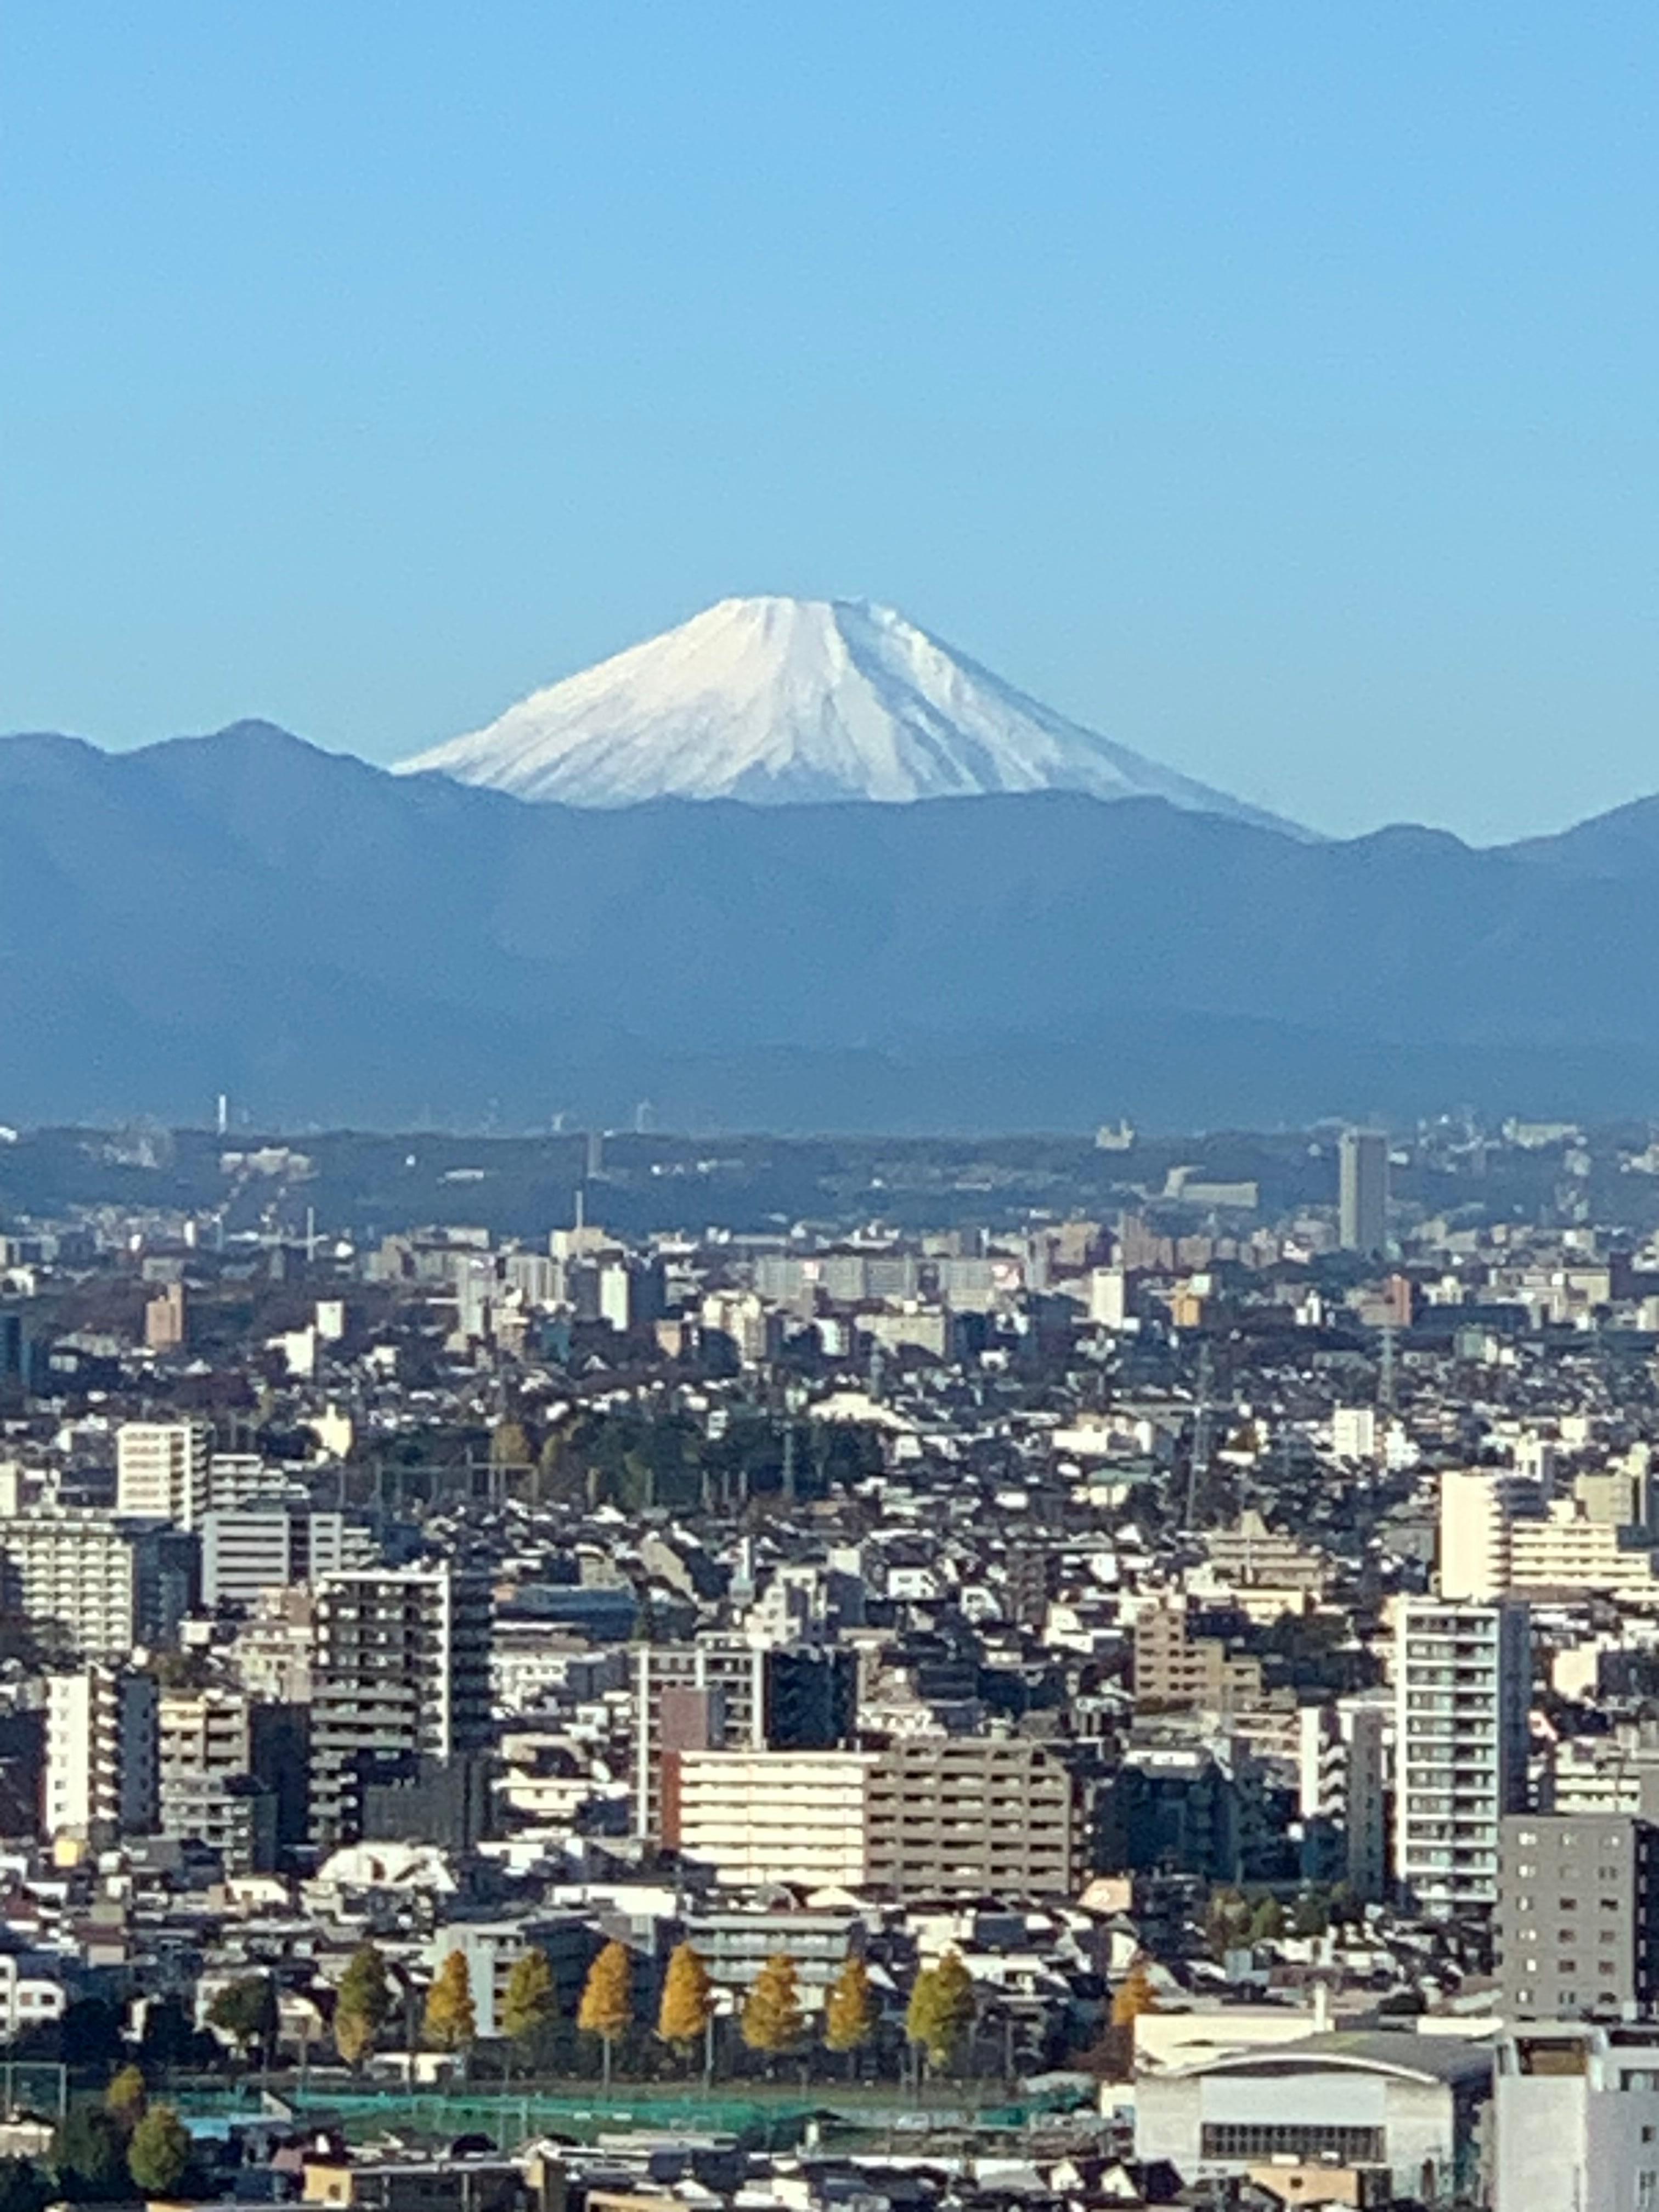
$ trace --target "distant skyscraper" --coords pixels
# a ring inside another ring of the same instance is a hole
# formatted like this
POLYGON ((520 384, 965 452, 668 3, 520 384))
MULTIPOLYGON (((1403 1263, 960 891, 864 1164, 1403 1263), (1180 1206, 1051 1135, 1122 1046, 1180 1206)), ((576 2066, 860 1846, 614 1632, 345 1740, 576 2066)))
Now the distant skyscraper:
POLYGON ((1382 1132, 1360 1129, 1345 1130, 1340 1143, 1340 1241, 1343 1249, 1368 1254, 1380 1253, 1385 1247, 1388 1184, 1388 1139, 1382 1132))

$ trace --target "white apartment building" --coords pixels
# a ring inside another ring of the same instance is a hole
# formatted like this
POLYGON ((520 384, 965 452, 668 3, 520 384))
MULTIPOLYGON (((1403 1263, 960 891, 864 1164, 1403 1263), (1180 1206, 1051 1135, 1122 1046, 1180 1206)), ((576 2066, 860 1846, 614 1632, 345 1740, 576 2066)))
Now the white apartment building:
POLYGON ((1374 1462, 1378 1455, 1380 1425, 1376 1408, 1369 1406, 1337 1407, 1332 1415, 1332 1447, 1334 1456, 1342 1461, 1358 1463, 1374 1462))
POLYGON ((209 1459, 204 1512, 233 1510, 248 1504, 283 1497, 307 1498, 306 1488, 281 1468, 269 1464, 257 1453, 225 1453, 211 1451, 209 1459))
POLYGON ((1562 2208, 1562 2212, 1654 2212, 1659 2206, 1659 2033, 1652 2026, 1622 2027, 1542 2022, 1517 2030, 1498 2046, 1494 2090, 1494 2203, 1502 2208, 1562 2208))
POLYGON ((1437 1916, 1495 1905, 1498 1895, 1500 1822, 1504 1813, 1524 1809, 1530 1693, 1530 1630, 1526 1607, 1508 1602, 1479 1605, 1415 1596, 1400 1601, 1395 1646, 1396 1777, 1395 1872, 1399 1887, 1420 1911, 1437 1916))
POLYGON ((810 1887, 860 1887, 870 1876, 870 1779, 877 1755, 847 1752, 734 1751, 682 1752, 678 1762, 680 1850, 686 1856, 713 1866, 722 1887, 747 1887, 787 1882, 810 1887))
POLYGON ((155 1826, 158 1808, 157 1686, 153 1678, 94 1664, 76 1671, 47 1677, 44 1815, 49 1836, 74 1835, 92 1839, 149 1831, 155 1826))
POLYGON ((112 1516, 90 1510, 33 1510, 0 1520, 0 1571, 8 1607, 21 1616, 47 1650, 105 1658, 124 1657, 142 1638, 149 1547, 141 1532, 122 1528, 112 1516))
POLYGON ((1506 1595, 1510 1584, 1511 1528, 1518 1519, 1542 1512, 1542 1497, 1536 1484, 1504 1468, 1449 1469, 1440 1476, 1438 1578, 1441 1596, 1452 1601, 1489 1603, 1506 1595))
POLYGON ((168 1423, 125 1423, 117 1431, 118 1513, 127 1517, 161 1520, 190 1531, 197 1528, 208 1506, 211 1429, 206 1423, 182 1421, 168 1423))
POLYGON ((1123 1267, 1097 1267, 1091 1271, 1089 1281, 1089 1318, 1091 1325, 1113 1330, 1123 1330, 1128 1317, 1127 1278, 1123 1267))
POLYGON ((1629 1601, 1659 1601, 1652 1552, 1645 1543, 1629 1540, 1619 1526, 1594 1514, 1575 1496, 1548 1500, 1534 1480, 1499 1469, 1449 1470, 1440 1478, 1439 1587, 1443 1598, 1486 1603, 1504 1596, 1555 1590, 1613 1594, 1629 1601))
POLYGON ((28 1971, 27 1963, 14 1954, 0 1953, 0 2041, 9 2042, 20 2033, 40 2023, 61 2018, 69 2000, 64 1984, 47 1976, 28 1971))

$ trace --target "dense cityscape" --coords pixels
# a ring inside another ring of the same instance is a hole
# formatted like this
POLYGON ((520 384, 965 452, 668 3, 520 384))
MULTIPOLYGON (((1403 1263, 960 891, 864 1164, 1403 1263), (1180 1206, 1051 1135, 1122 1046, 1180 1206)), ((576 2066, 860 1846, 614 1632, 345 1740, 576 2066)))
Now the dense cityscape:
POLYGON ((219 1132, 8 1133, 0 1251, 0 2031, 8 2039, 5 2201, 199 2195, 441 2212, 1122 2204, 1479 2206, 1527 2177, 1536 2203, 1587 2203, 1589 2164, 1644 2203, 1659 2098, 1659 1152, 1649 1131, 1516 1121, 1175 1141, 1110 1125, 1092 1142, 734 1147, 723 1170, 667 1136, 442 1140, 443 1219, 394 1218, 379 1168, 342 1165, 336 1140, 242 1138, 222 1103, 219 1132), (816 1178, 821 1212, 786 1219, 757 1200, 816 1178), (569 1168, 562 1218, 533 1218, 538 1176, 569 1168))

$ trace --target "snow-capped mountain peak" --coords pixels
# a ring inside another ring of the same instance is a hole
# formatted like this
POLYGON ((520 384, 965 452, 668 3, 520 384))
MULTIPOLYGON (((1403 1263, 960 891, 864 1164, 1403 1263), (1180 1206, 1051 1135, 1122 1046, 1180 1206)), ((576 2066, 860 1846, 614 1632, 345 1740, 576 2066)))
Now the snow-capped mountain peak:
POLYGON ((1108 799, 1157 795, 1184 808, 1288 826, 1225 794, 1168 769, 1049 710, 888 609, 860 601, 728 598, 678 628, 530 696, 487 727, 399 763, 399 773, 435 771, 532 800, 611 807, 669 796, 777 804, 854 799, 893 801, 1061 788, 1108 799))

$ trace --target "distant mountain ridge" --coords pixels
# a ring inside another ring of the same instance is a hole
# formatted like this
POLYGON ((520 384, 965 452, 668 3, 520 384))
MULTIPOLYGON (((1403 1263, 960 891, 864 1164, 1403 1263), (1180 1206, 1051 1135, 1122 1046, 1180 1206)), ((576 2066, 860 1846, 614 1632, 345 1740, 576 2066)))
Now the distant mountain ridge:
POLYGON ((1659 811, 1627 808, 1552 839, 1486 853, 1411 827, 1323 844, 1155 799, 1040 791, 957 802, 765 807, 668 799, 605 811, 532 805, 438 776, 398 777, 258 724, 120 755, 49 735, 0 739, 0 1121, 150 1113, 198 1120, 224 1088, 271 1121, 544 1123, 556 1111, 617 1121, 647 1098, 663 1124, 858 1129, 1080 1127, 1124 1112, 1147 1126, 1269 1125, 1332 1113, 1413 1112, 1468 1101, 1539 1113, 1648 1113, 1659 1101, 1659 811))
POLYGON ((1053 789, 1079 790, 1103 799, 1158 796, 1178 806, 1291 830, 1295 826, 1158 763, 1055 713, 890 610, 862 601, 761 598, 726 599, 676 629, 532 695, 485 728, 400 763, 399 773, 438 773, 529 799, 605 808, 671 797, 787 805, 861 799, 890 803, 1053 789))

